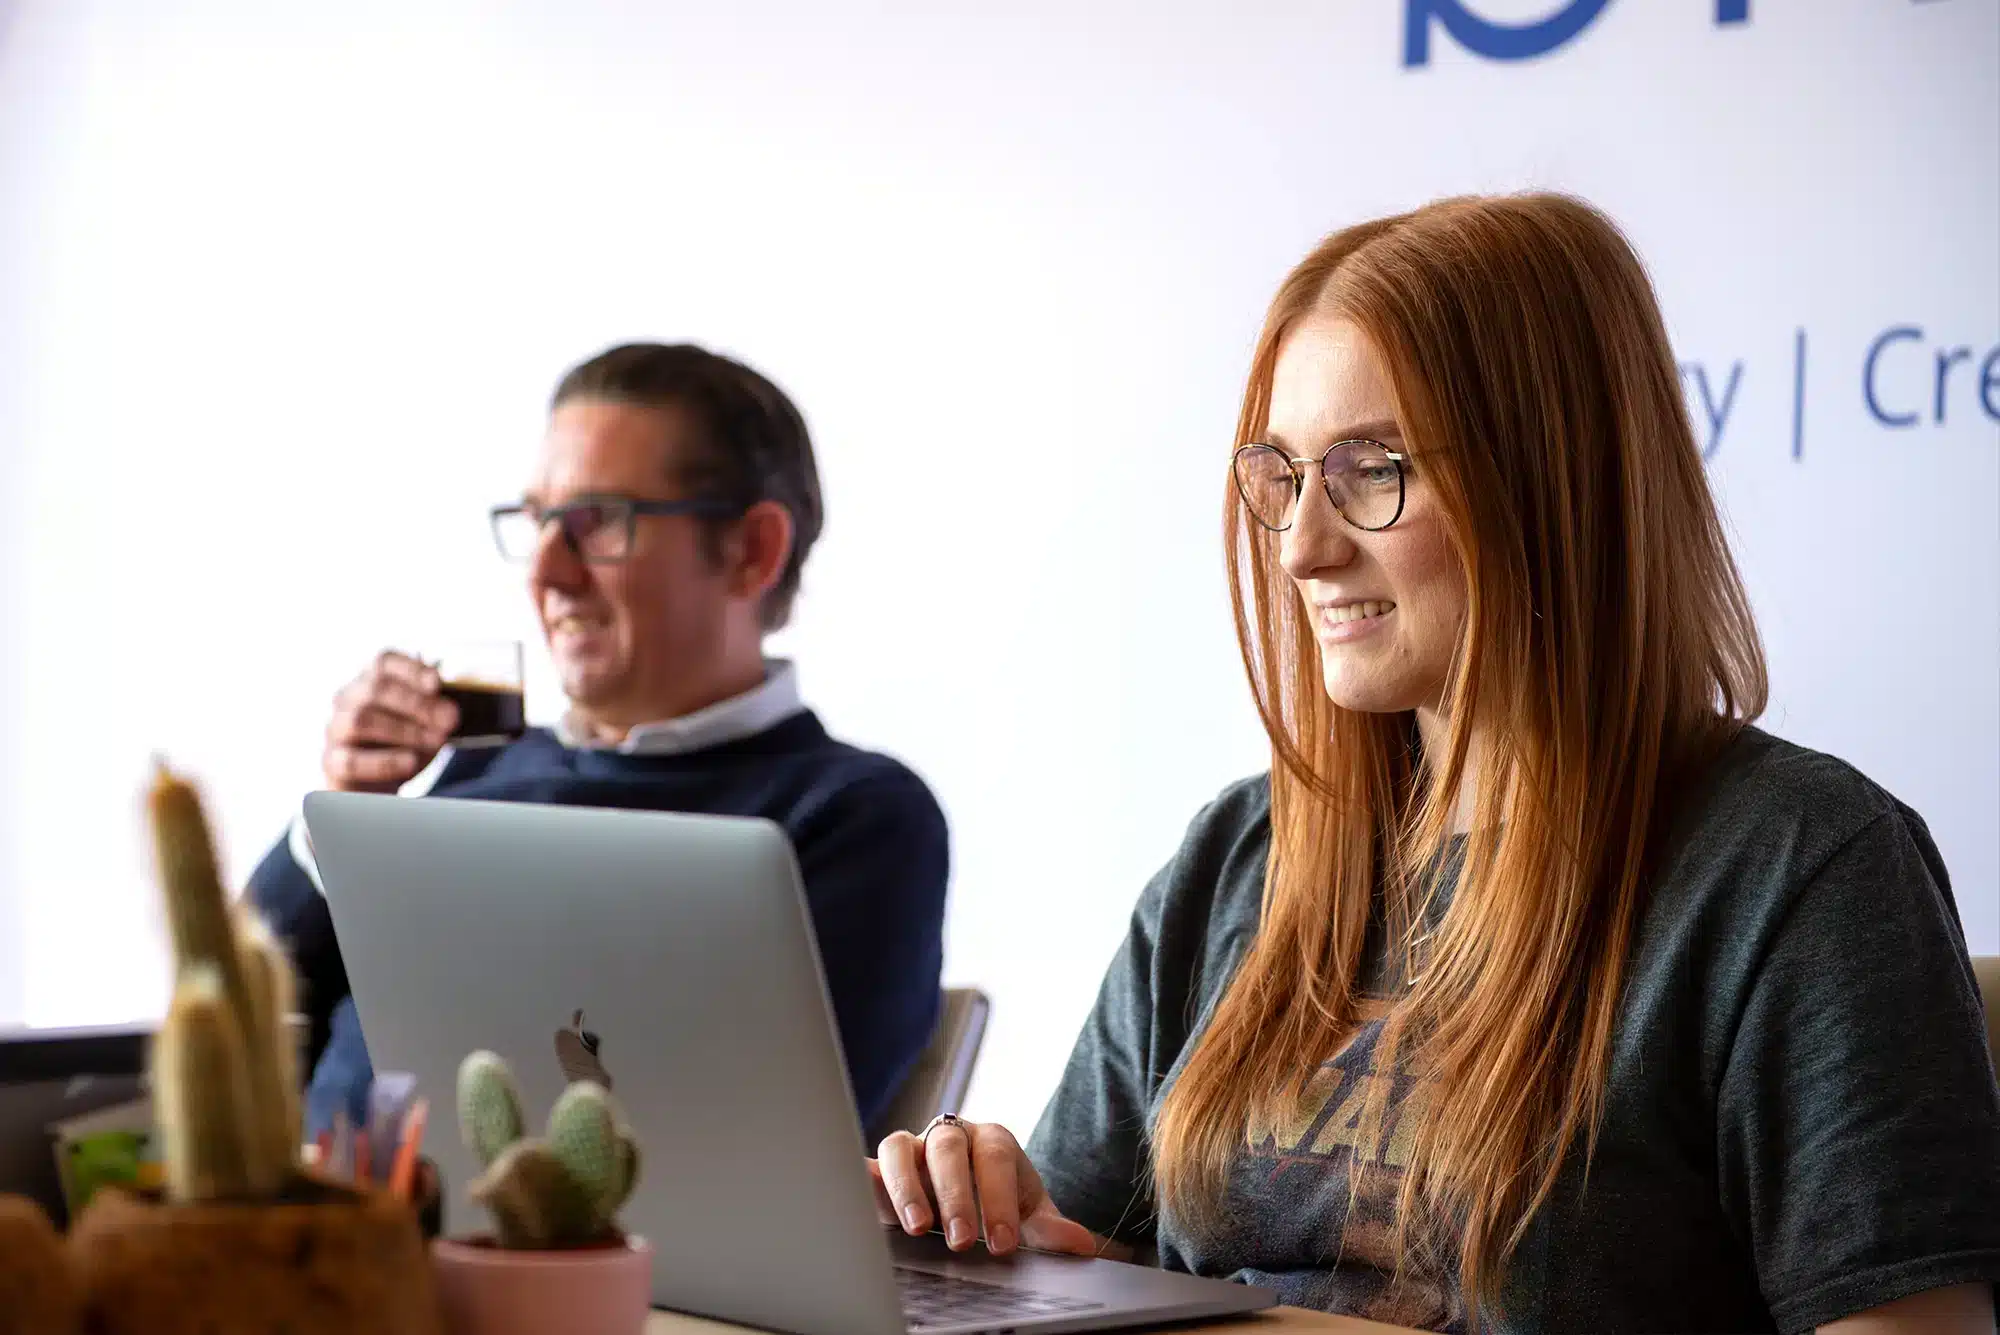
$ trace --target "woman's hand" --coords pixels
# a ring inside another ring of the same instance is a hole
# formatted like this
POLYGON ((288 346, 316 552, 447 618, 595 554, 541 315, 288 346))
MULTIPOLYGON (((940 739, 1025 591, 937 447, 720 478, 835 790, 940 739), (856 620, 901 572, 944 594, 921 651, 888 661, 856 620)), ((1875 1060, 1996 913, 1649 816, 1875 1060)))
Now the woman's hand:
POLYGON ((948 1122, 935 1125, 924 1139, 900 1130, 886 1138, 878 1149, 878 1157, 867 1161, 881 1221, 917 1236, 940 1224, 952 1251, 968 1250, 983 1233, 991 1253, 1004 1256, 1020 1245, 1040 1250, 1127 1259, 1130 1249, 1103 1239, 1061 1214, 1046 1191, 1038 1173, 1012 1133, 997 1123, 948 1122))

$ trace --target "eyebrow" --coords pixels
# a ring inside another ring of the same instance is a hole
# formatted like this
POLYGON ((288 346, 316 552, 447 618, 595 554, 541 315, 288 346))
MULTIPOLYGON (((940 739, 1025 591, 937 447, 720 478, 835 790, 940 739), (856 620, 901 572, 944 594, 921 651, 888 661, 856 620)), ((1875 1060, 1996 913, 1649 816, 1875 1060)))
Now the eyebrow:
MULTIPOLYGON (((1371 440, 1385 443, 1391 440, 1402 441, 1400 428, 1393 419, 1383 418, 1360 423, 1325 438, 1328 446, 1345 441, 1359 439, 1371 440)), ((1281 433, 1266 430, 1265 440, 1289 452, 1298 448, 1286 440, 1281 433)))
POLYGON ((579 492, 560 502, 549 502, 538 488, 530 488, 521 494, 520 503, 553 509, 557 505, 583 505, 613 501, 642 501, 647 498, 614 491, 597 491, 579 492))

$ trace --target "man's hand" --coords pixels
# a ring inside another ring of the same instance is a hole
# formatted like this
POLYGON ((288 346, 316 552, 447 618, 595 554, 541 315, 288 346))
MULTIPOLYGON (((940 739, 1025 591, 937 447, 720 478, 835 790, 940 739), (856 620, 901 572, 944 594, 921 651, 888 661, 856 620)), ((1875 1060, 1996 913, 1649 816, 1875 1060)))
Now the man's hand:
POLYGON ((439 695, 440 682, 436 671, 413 658, 385 649, 372 665, 336 695, 323 755, 323 774, 328 788, 338 791, 392 793, 427 766, 444 744, 457 722, 457 707, 439 695))

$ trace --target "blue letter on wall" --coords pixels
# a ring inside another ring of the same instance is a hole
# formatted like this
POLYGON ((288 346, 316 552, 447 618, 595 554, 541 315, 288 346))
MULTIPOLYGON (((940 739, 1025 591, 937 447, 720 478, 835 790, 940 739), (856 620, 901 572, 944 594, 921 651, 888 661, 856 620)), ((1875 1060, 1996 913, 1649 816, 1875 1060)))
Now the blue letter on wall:
POLYGON ((1920 414, 1916 412, 1897 414, 1885 412, 1876 395, 1876 370, 1879 357, 1890 343, 1898 341, 1917 341, 1922 339, 1923 331, 1918 327, 1898 326, 1886 330, 1873 341, 1868 351, 1864 366, 1864 396, 1871 414, 1884 425, 1894 427, 1910 427, 1918 422, 1920 414))
MULTIPOLYGON (((1431 21, 1438 20, 1461 46, 1488 59, 1512 61, 1542 56, 1572 40, 1601 13, 1610 0, 1572 0, 1560 11, 1540 20, 1516 25, 1487 20, 1467 10, 1463 0, 1406 0, 1404 66, 1420 67, 1428 64, 1431 21)), ((1731 0, 1720 0, 1718 11, 1731 7, 1731 0)))

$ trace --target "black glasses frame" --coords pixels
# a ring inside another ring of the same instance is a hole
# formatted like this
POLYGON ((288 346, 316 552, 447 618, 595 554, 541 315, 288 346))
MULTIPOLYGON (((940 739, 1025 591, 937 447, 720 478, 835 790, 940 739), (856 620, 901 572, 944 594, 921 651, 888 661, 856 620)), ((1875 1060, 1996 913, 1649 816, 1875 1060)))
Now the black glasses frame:
POLYGON ((538 519, 537 535, 552 521, 557 522, 564 541, 573 554, 593 564, 618 564, 629 558, 635 538, 636 522, 639 516, 691 516, 719 519, 740 517, 747 508, 712 498, 673 500, 647 500, 614 495, 589 495, 544 508, 520 502, 491 506, 488 522, 497 548, 505 560, 524 561, 533 556, 512 556, 502 536, 502 523, 515 516, 531 516, 538 519), (613 512, 608 522, 616 522, 622 514, 624 541, 619 557, 592 558, 585 555, 564 519, 571 513, 592 508, 613 512))
POLYGON ((1405 506, 1407 494, 1406 473, 1403 466, 1409 456, 1390 449, 1382 442, 1361 438, 1351 438, 1334 442, 1318 458, 1290 456, 1276 446, 1262 442, 1246 443, 1233 452, 1231 473, 1239 498, 1253 521, 1269 532, 1289 531, 1296 519, 1297 501, 1305 485, 1301 469, 1314 467, 1319 473, 1322 489, 1341 520, 1359 531, 1377 532, 1387 529, 1399 520, 1405 506), (1396 508, 1391 517, 1382 524, 1370 526, 1358 523, 1350 517, 1335 496, 1325 465, 1334 452, 1350 446, 1368 446, 1378 450, 1395 465, 1397 480, 1396 508), (1271 525, 1260 516, 1244 485, 1243 468, 1245 460, 1256 452, 1267 453, 1284 462, 1292 473, 1294 484, 1293 519, 1282 525, 1271 525))

